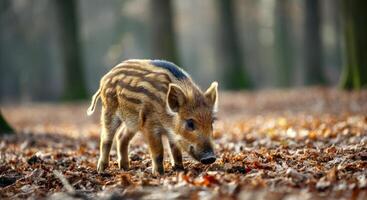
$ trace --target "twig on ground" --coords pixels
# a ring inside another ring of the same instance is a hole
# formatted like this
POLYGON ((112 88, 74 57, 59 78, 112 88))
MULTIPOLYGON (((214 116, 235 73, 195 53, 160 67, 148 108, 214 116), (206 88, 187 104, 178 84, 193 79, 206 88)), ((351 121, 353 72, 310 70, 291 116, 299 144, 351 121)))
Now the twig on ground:
POLYGON ((57 170, 53 170, 54 175, 60 180, 64 187, 67 191, 68 192, 74 194, 75 192, 75 190, 65 177, 64 177, 62 173, 57 170))

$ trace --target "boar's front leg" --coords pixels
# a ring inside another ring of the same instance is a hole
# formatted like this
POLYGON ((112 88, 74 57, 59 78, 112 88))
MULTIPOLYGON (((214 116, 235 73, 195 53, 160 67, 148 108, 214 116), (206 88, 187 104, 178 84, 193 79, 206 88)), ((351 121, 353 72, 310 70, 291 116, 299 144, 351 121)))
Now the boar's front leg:
POLYGON ((154 132, 155 128, 147 129, 146 127, 143 132, 145 138, 148 144, 151 158, 152 160, 152 173, 155 175, 163 175, 164 173, 163 161, 164 157, 164 151, 162 141, 162 137, 160 132, 154 132))
POLYGON ((184 170, 184 167, 182 161, 182 155, 181 151, 177 146, 172 140, 169 140, 169 142, 171 153, 172 158, 173 162, 172 161, 173 169, 174 170, 180 171, 184 170))
POLYGON ((153 106, 149 104, 145 104, 139 114, 139 118, 141 130, 145 139, 148 144, 150 153, 150 156, 152 160, 152 173, 155 175, 163 175, 164 173, 163 161, 164 157, 164 150, 162 142, 162 137, 163 129, 161 125, 157 119, 155 118, 152 110, 153 106))
POLYGON ((101 118, 102 128, 101 136, 100 141, 100 157, 98 161, 97 168, 98 173, 101 173, 108 167, 110 150, 112 145, 113 139, 116 131, 119 127, 121 123, 121 121, 117 115, 115 114, 115 110, 108 108, 102 108, 101 118))

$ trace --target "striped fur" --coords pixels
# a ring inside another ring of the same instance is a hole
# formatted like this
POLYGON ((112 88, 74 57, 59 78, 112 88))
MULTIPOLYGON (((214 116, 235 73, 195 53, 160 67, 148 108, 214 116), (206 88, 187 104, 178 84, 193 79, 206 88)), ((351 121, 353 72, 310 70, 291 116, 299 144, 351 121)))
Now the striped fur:
POLYGON ((153 163, 153 173, 160 174, 164 172, 162 161, 163 156, 162 135, 168 136, 170 145, 174 168, 183 170, 181 150, 188 152, 194 158, 200 161, 210 153, 214 155, 213 146, 211 142, 212 124, 218 101, 217 88, 217 82, 213 83, 206 92, 202 92, 186 72, 174 64, 166 61, 158 60, 128 60, 119 64, 109 71, 101 80, 99 89, 93 96, 91 104, 87 112, 88 116, 93 114, 99 98, 102 102, 102 113, 101 122, 102 128, 100 148, 100 156, 97 167, 98 172, 103 172, 108 165, 109 153, 113 139, 116 133, 118 156, 118 162, 120 169, 129 169, 128 154, 128 144, 136 132, 141 132, 147 141, 153 163), (187 124, 190 119, 195 125, 195 130, 188 130, 187 124))

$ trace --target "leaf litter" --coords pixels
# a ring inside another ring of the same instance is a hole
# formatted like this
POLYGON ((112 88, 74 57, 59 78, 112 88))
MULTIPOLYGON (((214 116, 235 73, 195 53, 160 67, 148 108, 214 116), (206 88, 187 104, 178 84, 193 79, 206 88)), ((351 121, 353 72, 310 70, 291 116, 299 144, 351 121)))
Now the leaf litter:
POLYGON ((165 176, 158 177, 151 174, 151 163, 146 146, 141 136, 135 137, 130 147, 130 159, 131 169, 127 171, 118 170, 116 159, 116 152, 112 149, 110 167, 102 174, 96 173, 96 164, 98 156, 99 128, 98 113, 89 119, 84 115, 88 103, 11 105, 2 106, 3 111, 18 133, 14 135, 5 135, 0 137, 0 198, 97 199, 261 199, 364 199, 367 195, 367 91, 345 92, 327 88, 306 88, 295 90, 269 90, 257 92, 225 92, 220 95, 220 108, 219 119, 215 124, 214 135, 218 160, 214 163, 207 166, 194 161, 186 155, 184 159, 185 171, 179 172, 173 171, 169 161, 169 156, 165 155, 165 176))

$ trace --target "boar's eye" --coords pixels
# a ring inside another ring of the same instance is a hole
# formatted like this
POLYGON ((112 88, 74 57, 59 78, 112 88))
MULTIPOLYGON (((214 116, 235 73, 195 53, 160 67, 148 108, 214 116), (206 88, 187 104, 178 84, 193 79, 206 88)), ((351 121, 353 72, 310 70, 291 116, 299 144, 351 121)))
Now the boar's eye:
POLYGON ((186 121, 186 125, 185 125, 187 130, 191 131, 195 130, 195 124, 193 119, 189 119, 187 120, 186 121))

